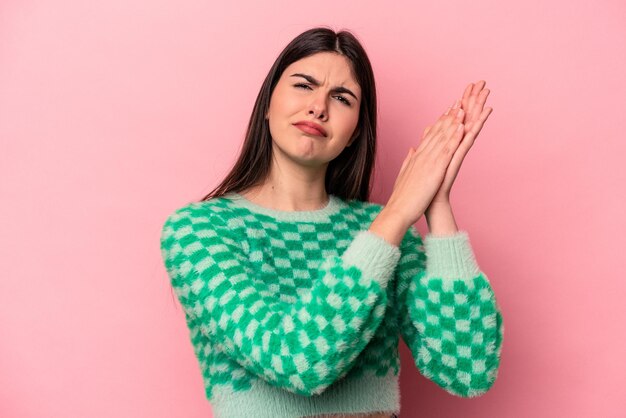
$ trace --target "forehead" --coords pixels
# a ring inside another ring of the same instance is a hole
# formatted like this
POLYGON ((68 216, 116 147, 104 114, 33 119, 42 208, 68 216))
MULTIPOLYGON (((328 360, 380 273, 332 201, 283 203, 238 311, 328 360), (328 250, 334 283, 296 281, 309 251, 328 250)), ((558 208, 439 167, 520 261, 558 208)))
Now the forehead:
POLYGON ((322 83, 328 83, 334 86, 342 86, 359 90, 359 86, 353 74, 350 61, 344 56, 336 53, 326 52, 311 55, 294 62, 285 69, 283 76, 289 79, 292 74, 296 72, 310 75, 322 83))

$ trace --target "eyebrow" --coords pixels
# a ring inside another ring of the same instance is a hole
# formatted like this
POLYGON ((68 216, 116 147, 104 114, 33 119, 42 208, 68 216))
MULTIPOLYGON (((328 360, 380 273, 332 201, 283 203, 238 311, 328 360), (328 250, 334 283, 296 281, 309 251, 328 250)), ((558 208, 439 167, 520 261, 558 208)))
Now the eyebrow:
MULTIPOLYGON (((295 76, 305 78, 307 81, 316 86, 318 86, 321 84, 315 78, 309 75, 300 73, 296 73, 291 75, 291 78, 295 76)), ((345 93, 350 95, 355 98, 354 99, 358 101, 358 99, 356 95, 350 90, 346 88, 341 86, 337 86, 331 90, 332 92, 341 93, 345 93)))

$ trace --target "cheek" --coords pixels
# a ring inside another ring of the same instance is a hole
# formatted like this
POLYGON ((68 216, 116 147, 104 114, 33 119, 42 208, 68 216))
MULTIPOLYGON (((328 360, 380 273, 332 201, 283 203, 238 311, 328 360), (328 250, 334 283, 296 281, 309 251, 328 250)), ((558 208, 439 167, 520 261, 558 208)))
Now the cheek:
POLYGON ((353 133, 357 126, 359 117, 358 113, 345 114, 343 118, 342 117, 341 128, 340 128, 342 136, 349 136, 353 133))
POLYGON ((298 98, 288 94, 281 94, 281 92, 277 92, 277 96, 272 98, 270 105, 270 110, 272 114, 279 116, 289 116, 299 110, 301 105, 300 104, 298 98))

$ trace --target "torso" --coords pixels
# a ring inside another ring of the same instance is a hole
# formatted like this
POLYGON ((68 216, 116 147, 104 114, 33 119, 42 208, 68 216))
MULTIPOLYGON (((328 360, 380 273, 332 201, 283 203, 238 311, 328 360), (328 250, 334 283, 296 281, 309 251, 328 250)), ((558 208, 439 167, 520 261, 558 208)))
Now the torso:
POLYGON ((378 413, 370 414, 364 413, 362 414, 341 414, 323 415, 307 416, 303 418, 393 418, 395 414, 391 413, 378 413))

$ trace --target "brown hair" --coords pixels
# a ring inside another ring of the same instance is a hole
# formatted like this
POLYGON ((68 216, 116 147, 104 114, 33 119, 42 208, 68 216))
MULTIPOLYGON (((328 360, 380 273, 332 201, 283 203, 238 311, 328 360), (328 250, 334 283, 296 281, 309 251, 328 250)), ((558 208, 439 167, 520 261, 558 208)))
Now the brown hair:
POLYGON ((268 110, 272 93, 283 72, 291 63, 319 52, 334 52, 345 56, 351 63, 353 75, 361 89, 361 100, 358 123, 354 133, 355 141, 328 164, 325 180, 326 192, 348 200, 356 199, 368 202, 371 187, 370 182, 374 168, 376 150, 377 126, 377 105, 375 83, 371 64, 363 47, 354 35, 344 30, 337 32, 325 27, 316 27, 303 32, 291 41, 278 56, 265 79, 256 100, 239 157, 230 172, 221 183, 200 201, 221 196, 231 191, 238 192, 263 182, 269 173, 272 154, 272 142, 268 121, 264 118, 268 110))

